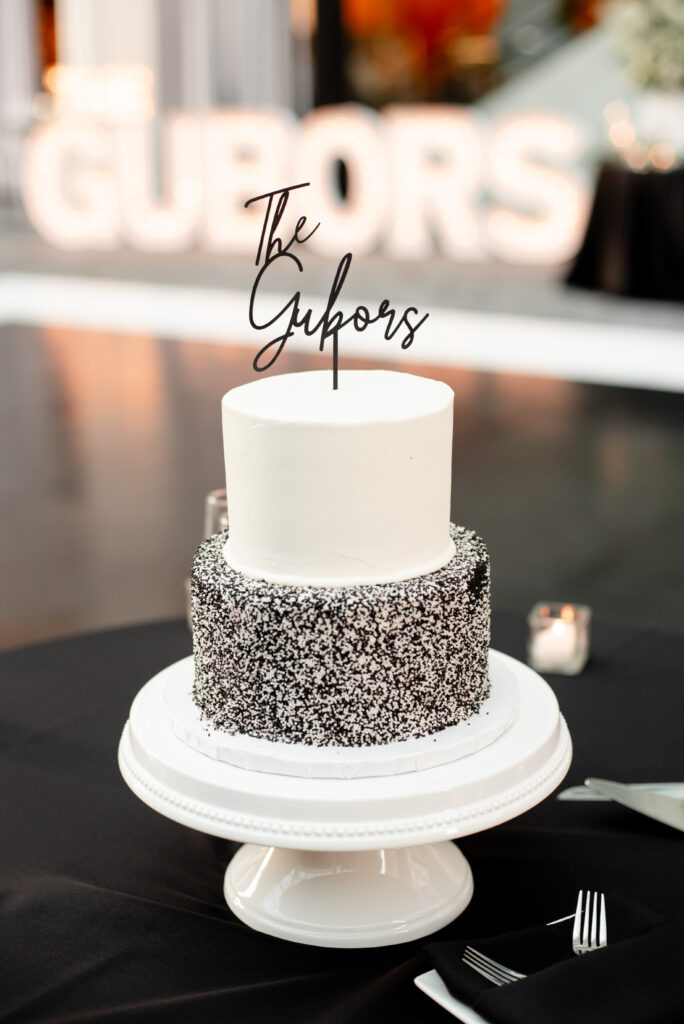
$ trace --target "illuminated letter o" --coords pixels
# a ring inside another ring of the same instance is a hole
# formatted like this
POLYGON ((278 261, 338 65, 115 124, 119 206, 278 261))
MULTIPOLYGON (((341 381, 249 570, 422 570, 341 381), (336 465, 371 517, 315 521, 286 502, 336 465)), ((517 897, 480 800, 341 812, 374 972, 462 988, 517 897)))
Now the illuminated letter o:
POLYGON ((308 181, 311 185, 297 197, 298 204, 311 224, 320 221, 321 225, 308 244, 320 254, 333 257, 346 250, 361 255, 374 249, 385 224, 388 206, 389 178, 381 119, 378 115, 358 107, 349 105, 317 109, 302 120, 300 137, 295 150, 295 168, 294 181, 308 181), (347 195, 342 197, 337 177, 338 161, 343 161, 347 171, 347 195))

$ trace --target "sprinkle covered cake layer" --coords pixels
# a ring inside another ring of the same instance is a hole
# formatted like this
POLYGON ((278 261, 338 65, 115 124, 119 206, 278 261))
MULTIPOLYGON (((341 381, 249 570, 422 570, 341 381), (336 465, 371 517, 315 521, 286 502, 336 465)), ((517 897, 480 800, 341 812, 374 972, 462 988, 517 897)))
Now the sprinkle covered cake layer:
POLYGON ((227 732, 266 740, 322 746, 362 747, 425 737, 475 715, 489 694, 488 653, 490 633, 490 568, 486 545, 474 532, 452 525, 450 531, 456 554, 441 570, 395 583, 334 587, 292 586, 253 579, 231 568, 222 554, 227 534, 216 534, 200 545, 192 571, 192 609, 195 667, 193 698, 207 723, 227 732))

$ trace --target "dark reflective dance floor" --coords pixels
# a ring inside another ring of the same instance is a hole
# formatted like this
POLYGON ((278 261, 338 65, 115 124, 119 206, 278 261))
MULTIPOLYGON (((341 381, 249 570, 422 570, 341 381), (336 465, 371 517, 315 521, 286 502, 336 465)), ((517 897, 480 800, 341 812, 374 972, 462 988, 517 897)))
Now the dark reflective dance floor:
MULTIPOLYGON (((0 328, 0 648, 66 634, 182 614, 184 606, 183 582, 202 532, 204 493, 223 484, 220 397, 228 389, 253 378, 250 350, 240 347, 24 326, 0 328)), ((452 519, 477 530, 489 544, 493 569, 493 606, 524 612, 539 599, 590 603, 599 618, 640 626, 682 630, 682 509, 684 505, 684 402, 681 395, 428 367, 405 361, 387 366, 443 379, 456 391, 452 519)), ((284 353, 277 364, 278 373, 327 367, 325 358, 284 353)), ((344 360, 343 368, 367 368, 381 364, 344 360)))

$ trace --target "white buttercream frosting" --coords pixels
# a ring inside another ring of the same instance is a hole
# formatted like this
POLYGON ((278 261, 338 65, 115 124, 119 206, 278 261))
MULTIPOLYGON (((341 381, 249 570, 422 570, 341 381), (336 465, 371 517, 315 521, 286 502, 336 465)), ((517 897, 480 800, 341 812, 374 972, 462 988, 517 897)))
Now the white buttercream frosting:
POLYGON ((334 390, 329 370, 266 377, 227 392, 222 401, 230 537, 223 551, 230 566, 245 575, 277 583, 324 586, 382 583, 422 576, 443 567, 453 556, 454 546, 449 534, 453 392, 446 384, 396 371, 341 371, 338 390, 334 390))

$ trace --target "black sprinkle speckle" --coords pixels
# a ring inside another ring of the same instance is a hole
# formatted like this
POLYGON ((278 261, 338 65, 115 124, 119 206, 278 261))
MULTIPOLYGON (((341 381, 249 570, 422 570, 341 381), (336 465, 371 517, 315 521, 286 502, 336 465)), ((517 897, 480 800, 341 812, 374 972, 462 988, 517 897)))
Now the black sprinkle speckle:
POLYGON ((201 545, 194 560, 191 586, 195 665, 193 696, 206 721, 228 733, 276 741, 323 746, 368 746, 427 736, 474 715, 488 695, 488 652, 490 632, 490 578, 488 553, 482 540, 469 530, 451 526, 456 552, 446 567, 427 575, 395 583, 328 588, 274 584, 247 577, 229 567, 222 554, 227 534, 216 534, 201 545))

